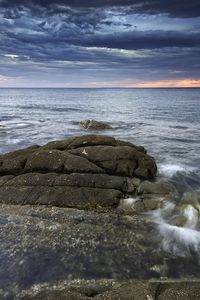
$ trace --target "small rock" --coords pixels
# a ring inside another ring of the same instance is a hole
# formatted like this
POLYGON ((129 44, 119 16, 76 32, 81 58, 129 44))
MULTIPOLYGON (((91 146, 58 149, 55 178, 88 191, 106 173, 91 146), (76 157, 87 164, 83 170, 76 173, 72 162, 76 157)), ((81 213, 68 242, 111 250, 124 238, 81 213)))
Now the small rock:
POLYGON ((158 182, 155 182, 145 181, 141 183, 141 184, 138 188, 137 192, 139 193, 137 194, 157 194, 164 195, 172 193, 176 191, 175 187, 171 184, 172 183, 162 181, 158 182))
POLYGON ((107 123, 93 120, 86 120, 82 121, 79 123, 80 127, 87 129, 103 130, 108 129, 112 129, 112 127, 108 124, 107 123))
POLYGON ((190 204, 192 203, 194 205, 200 204, 200 189, 196 189, 198 190, 189 191, 185 192, 182 197, 181 202, 185 204, 190 204))
POLYGON ((178 215, 174 215, 176 216, 172 218, 169 223, 171 224, 169 225, 174 225, 179 227, 183 227, 187 221, 186 217, 181 215, 180 216, 178 215))
POLYGON ((131 179, 127 179, 127 187, 128 185, 127 190, 127 192, 130 193, 134 192, 136 189, 137 188, 138 188, 141 182, 142 181, 138 178, 135 177, 131 179))
POLYGON ((143 212, 147 212, 158 209, 162 206, 165 198, 163 197, 155 197, 157 196, 150 197, 152 196, 148 197, 150 195, 145 195, 145 198, 144 196, 134 203, 134 209, 135 211, 140 213, 143 212))

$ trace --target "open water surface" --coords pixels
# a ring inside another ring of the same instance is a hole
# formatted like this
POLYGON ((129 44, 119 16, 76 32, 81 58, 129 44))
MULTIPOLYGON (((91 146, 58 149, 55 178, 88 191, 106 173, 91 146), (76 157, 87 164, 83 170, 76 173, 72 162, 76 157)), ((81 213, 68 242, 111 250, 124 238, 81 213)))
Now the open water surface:
POLYGON ((110 122, 114 129, 100 133, 107 134, 145 146, 150 154, 154 156, 160 166, 160 170, 169 174, 178 171, 195 171, 200 169, 200 89, 0 89, 0 153, 9 151, 34 144, 42 144, 55 139, 62 139, 71 136, 89 133, 78 127, 78 122, 84 119, 95 119, 110 122))

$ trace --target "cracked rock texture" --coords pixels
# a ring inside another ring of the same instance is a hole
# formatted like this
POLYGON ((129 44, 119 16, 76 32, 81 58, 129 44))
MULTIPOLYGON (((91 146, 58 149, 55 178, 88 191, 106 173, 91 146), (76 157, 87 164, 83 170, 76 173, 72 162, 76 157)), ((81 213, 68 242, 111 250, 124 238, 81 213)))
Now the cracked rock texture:
POLYGON ((130 191, 130 179, 134 178, 149 179, 155 177, 157 169, 155 161, 151 156, 147 155, 145 149, 134 145, 128 142, 120 141, 108 136, 88 135, 59 141, 51 142, 44 146, 34 146, 21 150, 2 155, 0 155, 0 203, 13 204, 30 204, 53 205, 63 207, 74 207, 84 209, 90 209, 100 207, 116 207, 124 195, 134 190, 134 185, 130 191))

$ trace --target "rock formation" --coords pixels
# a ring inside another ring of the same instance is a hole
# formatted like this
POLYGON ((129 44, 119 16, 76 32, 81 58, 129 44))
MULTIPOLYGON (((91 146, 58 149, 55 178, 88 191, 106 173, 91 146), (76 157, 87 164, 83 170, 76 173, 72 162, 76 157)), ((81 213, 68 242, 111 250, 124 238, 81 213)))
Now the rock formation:
POLYGON ((53 205, 63 207, 89 208, 117 206, 122 198, 127 194, 135 190, 134 179, 131 187, 131 181, 134 177, 138 177, 142 179, 150 179, 155 177, 157 169, 154 159, 148 155, 143 147, 139 147, 127 142, 119 141, 107 136, 88 135, 59 141, 51 142, 44 146, 34 146, 21 150, 2 155, 0 157, 0 202, 8 204, 32 204, 53 205))
POLYGON ((154 159, 146 153, 144 148, 106 136, 92 135, 87 135, 59 141, 51 142, 43 146, 35 146, 5 154, 0 155, 0 241, 0 299, 5 300, 17 299, 21 300, 68 299, 122 299, 126 300, 155 299, 182 299, 199 299, 198 283, 184 284, 162 282, 161 278, 192 276, 198 277, 199 273, 198 257, 194 255, 188 258, 176 257, 160 250, 160 241, 158 232, 150 220, 143 214, 138 213, 158 208, 164 198, 174 192, 174 188, 166 182, 156 181, 157 166, 154 159), (159 278, 156 283, 139 280, 146 280, 159 278))

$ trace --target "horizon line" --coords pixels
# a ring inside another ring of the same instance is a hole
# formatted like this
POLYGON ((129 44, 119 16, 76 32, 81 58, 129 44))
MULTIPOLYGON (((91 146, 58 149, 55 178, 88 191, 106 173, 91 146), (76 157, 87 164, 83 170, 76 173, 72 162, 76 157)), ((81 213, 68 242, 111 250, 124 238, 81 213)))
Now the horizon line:
POLYGON ((63 87, 44 87, 46 86, 41 87, 37 86, 31 87, 26 87, 22 86, 20 87, 14 86, 10 86, 12 87, 6 86, 8 87, 0 87, 0 89, 200 89, 200 86, 192 87, 183 86, 177 87, 164 87, 166 86, 160 87, 118 87, 114 86, 108 87, 63 87))

